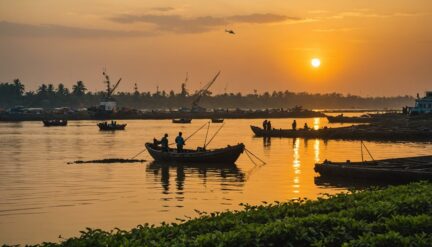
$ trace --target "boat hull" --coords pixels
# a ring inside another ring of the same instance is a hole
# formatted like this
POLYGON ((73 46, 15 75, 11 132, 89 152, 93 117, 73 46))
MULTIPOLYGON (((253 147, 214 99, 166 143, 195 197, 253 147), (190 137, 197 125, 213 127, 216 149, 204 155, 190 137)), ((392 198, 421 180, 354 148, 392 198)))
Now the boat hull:
POLYGON ((158 147, 151 143, 146 143, 145 146, 147 150, 154 160, 160 162, 168 162, 191 163, 215 163, 234 164, 244 150, 245 147, 244 144, 239 144, 234 146, 230 146, 223 148, 205 151, 185 150, 179 154, 175 149, 170 149, 169 152, 163 152, 160 147, 158 147))
POLYGON ((57 121, 47 120, 43 120, 43 123, 45 127, 63 126, 67 126, 67 120, 57 121))
POLYGON ((320 164, 316 164, 314 170, 319 173, 322 177, 345 178, 350 178, 379 181, 406 182, 424 180, 432 180, 432 156, 424 156, 418 157, 382 160, 371 162, 337 162, 339 163, 325 162, 320 164))
POLYGON ((112 131, 121 130, 125 130, 125 128, 127 124, 121 124, 113 126, 114 125, 105 125, 101 123, 99 123, 98 126, 101 132, 102 131, 112 131))
POLYGON ((191 123, 192 119, 174 119, 173 118, 172 123, 183 124, 187 124, 191 123))

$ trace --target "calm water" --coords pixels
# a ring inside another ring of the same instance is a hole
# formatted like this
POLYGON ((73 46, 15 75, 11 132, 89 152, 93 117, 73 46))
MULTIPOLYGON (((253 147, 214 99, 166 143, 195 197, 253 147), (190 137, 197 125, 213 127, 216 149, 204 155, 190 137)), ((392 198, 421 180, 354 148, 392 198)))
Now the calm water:
MULTIPOLYGON (((238 161, 236 166, 223 168, 182 166, 176 167, 159 166, 151 163, 135 164, 95 164, 67 165, 69 161, 98 159, 111 157, 130 158, 143 149, 143 144, 155 137, 160 138, 166 131, 173 140, 179 129, 187 136, 204 124, 207 120, 195 120, 189 125, 174 125, 168 120, 128 120, 127 131, 108 133, 99 132, 95 121, 71 121, 67 127, 44 128, 40 122, 0 123, 0 243, 36 243, 44 241, 57 241, 60 234, 64 237, 77 236, 85 227, 100 228, 107 230, 117 227, 127 229, 146 222, 158 224, 162 221, 171 221, 188 216, 196 216, 194 209, 205 211, 218 211, 240 208, 239 202, 258 204, 264 201, 281 201, 301 197, 315 198, 322 193, 337 193, 346 189, 333 185, 326 185, 315 181, 314 163, 327 159, 335 161, 360 159, 359 142, 288 139, 273 138, 267 143, 261 138, 254 138, 249 128, 250 124, 261 125, 262 120, 226 120, 225 126, 209 147, 215 148, 242 142, 252 151, 268 163, 263 166, 255 166, 244 153, 238 161)), ((417 143, 380 143, 366 142, 375 159, 430 154, 432 145, 417 143)), ((298 126, 302 126, 307 121, 310 126, 343 126, 327 124, 326 119, 298 119, 298 126)), ((201 131, 186 143, 188 148, 202 145, 206 131, 201 131)), ((293 119, 276 119, 271 121, 275 128, 289 128, 293 119)), ((213 124, 209 136, 216 131, 218 124, 213 124)), ((139 157, 149 159, 145 153, 139 157)))

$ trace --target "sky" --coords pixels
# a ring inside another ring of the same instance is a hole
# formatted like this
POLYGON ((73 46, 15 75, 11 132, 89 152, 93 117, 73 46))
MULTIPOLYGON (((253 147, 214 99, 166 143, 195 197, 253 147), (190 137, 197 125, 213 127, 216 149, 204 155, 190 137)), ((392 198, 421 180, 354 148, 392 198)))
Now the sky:
POLYGON ((140 91, 171 90, 178 91, 188 72, 189 76, 187 86, 192 92, 205 84, 220 70, 221 74, 212 89, 217 94, 225 91, 245 93, 286 90, 297 92, 327 93, 332 92, 369 96, 414 95, 432 89, 432 1, 428 0, 302 0, 215 0, 211 1, 195 0, 161 0, 157 1, 141 0, 0 0, 0 82, 7 82, 19 77, 28 90, 36 90, 41 83, 63 83, 70 88, 78 80, 83 80, 91 91, 104 89, 102 73, 104 67, 113 80, 122 77, 119 91, 132 91, 136 82, 140 91), (313 58, 321 59, 321 66, 315 69, 311 64, 313 58), (225 29, 234 30, 234 35, 227 33, 225 29))

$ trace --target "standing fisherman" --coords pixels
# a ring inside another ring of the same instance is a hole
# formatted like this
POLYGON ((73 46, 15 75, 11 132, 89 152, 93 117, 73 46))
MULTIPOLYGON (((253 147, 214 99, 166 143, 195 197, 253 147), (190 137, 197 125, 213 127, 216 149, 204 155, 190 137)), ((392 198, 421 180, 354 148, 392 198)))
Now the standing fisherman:
POLYGON ((296 130, 297 124, 295 119, 292 124, 292 129, 295 130, 296 130))
POLYGON ((163 138, 162 138, 160 142, 162 147, 162 151, 164 152, 168 152, 169 151, 168 144, 168 135, 169 134, 165 133, 163 138))
POLYGON ((272 130, 272 128, 271 121, 268 121, 267 124, 267 130, 270 130, 268 131, 272 130))
POLYGON ((263 125, 261 126, 263 126, 263 130, 267 130, 267 119, 263 121, 263 125))
POLYGON ((179 132, 178 136, 176 137, 175 142, 177 145, 177 149, 178 153, 183 152, 183 146, 185 145, 185 141, 182 136, 182 132, 179 132))

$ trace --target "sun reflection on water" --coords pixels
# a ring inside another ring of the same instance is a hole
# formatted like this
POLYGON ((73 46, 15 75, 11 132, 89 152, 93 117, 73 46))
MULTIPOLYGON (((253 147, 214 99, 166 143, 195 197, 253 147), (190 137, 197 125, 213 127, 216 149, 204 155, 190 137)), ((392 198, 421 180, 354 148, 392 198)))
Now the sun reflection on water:
POLYGON ((300 178, 299 176, 301 172, 300 167, 301 165, 300 160, 299 149, 300 145, 300 140, 299 138, 295 138, 293 142, 293 169, 294 173, 293 184, 293 193, 298 194, 300 193, 300 178))

